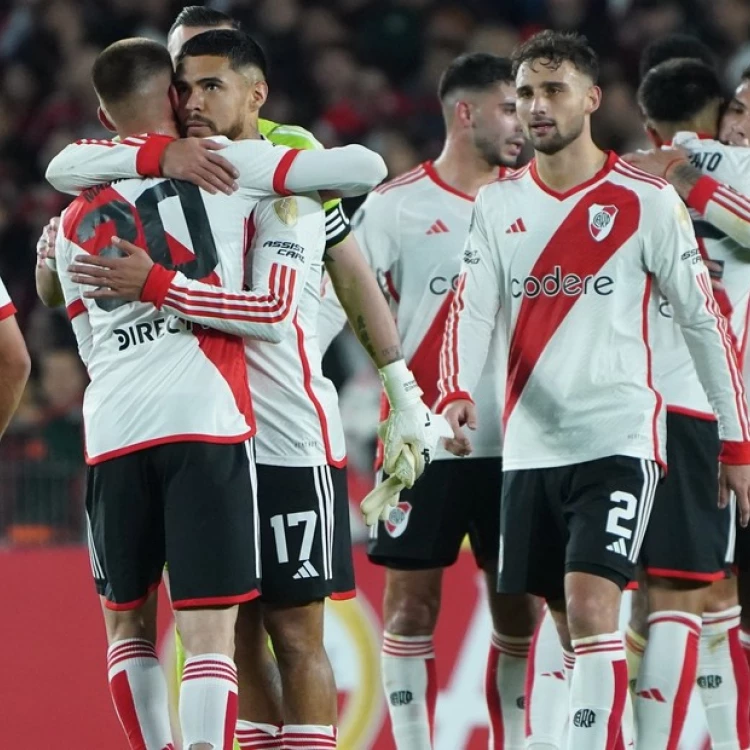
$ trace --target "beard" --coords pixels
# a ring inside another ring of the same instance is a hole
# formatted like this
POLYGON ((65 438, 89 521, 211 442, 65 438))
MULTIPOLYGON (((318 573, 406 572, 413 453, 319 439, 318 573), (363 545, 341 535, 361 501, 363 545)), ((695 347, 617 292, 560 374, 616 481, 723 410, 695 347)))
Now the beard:
POLYGON ((486 137, 475 135, 474 142, 475 147, 481 155, 483 160, 492 167, 514 167, 516 159, 507 158, 503 155, 502 150, 504 142, 499 144, 497 140, 486 137))
POLYGON ((579 121, 573 125, 567 133, 560 132, 555 123, 553 134, 541 136, 536 135, 531 127, 529 127, 528 137, 535 151, 548 155, 553 155, 561 151, 580 136, 584 128, 584 117, 581 117, 579 121))

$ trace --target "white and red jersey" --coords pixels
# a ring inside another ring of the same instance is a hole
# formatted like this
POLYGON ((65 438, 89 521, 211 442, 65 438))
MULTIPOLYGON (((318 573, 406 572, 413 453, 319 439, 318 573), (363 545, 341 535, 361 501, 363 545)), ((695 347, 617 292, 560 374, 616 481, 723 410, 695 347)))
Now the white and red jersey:
POLYGON ((0 278, 0 320, 7 318, 16 313, 16 309, 12 302, 5 286, 0 278))
MULTIPOLYGON (((322 373, 321 356, 317 341, 317 323, 323 244, 309 228, 300 242, 294 235, 287 239, 276 237, 275 253, 292 261, 297 251, 295 245, 308 245, 311 251, 304 256, 308 266, 304 282, 297 278, 298 307, 295 299, 293 312, 276 343, 247 339, 245 351, 253 397, 254 412, 259 429, 256 438, 256 459, 259 464, 297 466, 344 465, 346 460, 345 444, 335 387, 322 373)), ((222 153, 242 171, 241 187, 262 182, 265 188, 284 192, 314 185, 352 190, 354 186, 373 185, 379 179, 370 165, 353 177, 340 163, 345 155, 350 168, 352 155, 358 160, 371 160, 371 153, 358 147, 325 151, 324 161, 311 162, 307 152, 295 156, 291 168, 289 159, 296 151, 263 144, 264 149, 272 148, 278 165, 275 171, 260 163, 254 155, 261 141, 230 142, 225 139, 217 139, 229 146, 222 153), (253 171, 245 172, 244 164, 253 165, 253 171)), ((131 139, 134 145, 97 142, 94 149, 82 149, 84 142, 68 148, 50 168, 60 189, 73 189, 119 175, 135 176, 138 171, 152 171, 158 167, 147 162, 158 162, 151 142, 163 150, 164 138, 131 139)), ((167 310, 208 325, 228 325, 226 320, 211 321, 195 318, 195 306, 189 310, 180 301, 178 292, 156 295, 154 301, 167 310)), ((255 234, 251 249, 249 279, 268 277, 266 265, 257 270, 260 251, 268 256, 267 242, 259 240, 256 227, 251 221, 248 235, 255 234)), ((275 282, 280 286, 283 280, 280 275, 275 282)))
MULTIPOLYGON (((717 262, 722 265, 721 282, 726 291, 714 292, 719 307, 730 322, 739 362, 744 363, 750 307, 750 201, 743 196, 750 194, 750 149, 727 146, 715 140, 684 132, 676 135, 672 144, 688 150, 692 164, 705 173, 688 197, 695 233, 703 257, 717 262)), ((654 344, 654 376, 669 410, 711 420, 715 418, 680 329, 674 324, 672 309, 668 301, 662 297, 653 324, 654 344)))
MULTIPOLYGON (((461 256, 468 232, 474 199, 442 181, 431 162, 426 162, 413 170, 379 187, 369 196, 352 220, 353 230, 364 255, 377 275, 395 317, 405 359, 423 393, 425 404, 434 405, 438 398, 439 356, 442 339, 461 264, 461 256)), ((502 329, 497 327, 485 368, 476 386, 475 396, 481 412, 488 415, 471 436, 474 457, 502 456, 502 436, 500 415, 504 396, 505 340, 502 329)), ((324 350, 345 323, 346 317, 331 285, 326 284, 321 311, 321 338, 324 350)), ((435 459, 456 458, 441 448, 435 459)))
POLYGON ((319 202, 307 197, 263 198, 265 191, 245 188, 230 196, 210 195, 187 183, 160 179, 130 179, 84 192, 64 211, 56 247, 60 279, 81 352, 92 379, 83 398, 87 460, 94 463, 150 446, 175 441, 239 442, 255 432, 242 335, 280 341, 291 324, 314 257, 319 257, 324 243, 324 217, 319 202), (112 254, 111 238, 114 234, 147 247, 156 263, 144 287, 140 303, 89 300, 64 269, 80 253, 112 254), (246 249, 251 253, 250 291, 244 291, 246 249))
POLYGON ((699 252, 687 210, 671 186, 621 161, 610 153, 602 170, 590 180, 562 194, 541 183, 535 163, 480 190, 441 355, 441 408, 453 400, 470 397, 479 379, 495 327, 504 327, 510 340, 504 415, 504 469, 515 470, 571 465, 612 455, 623 455, 663 462, 665 434, 663 399, 654 386, 649 318, 660 289, 669 299, 718 419, 725 461, 746 462, 750 454, 750 426, 744 389, 727 325, 712 294, 709 276, 699 252))

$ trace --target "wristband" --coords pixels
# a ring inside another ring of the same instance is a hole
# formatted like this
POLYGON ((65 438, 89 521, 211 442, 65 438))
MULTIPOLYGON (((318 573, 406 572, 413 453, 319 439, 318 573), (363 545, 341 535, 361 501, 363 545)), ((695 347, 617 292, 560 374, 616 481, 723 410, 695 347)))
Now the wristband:
POLYGON ((379 374, 391 408, 395 410, 411 406, 421 401, 422 391, 419 387, 413 375, 406 365, 405 360, 401 359, 379 369, 379 374))

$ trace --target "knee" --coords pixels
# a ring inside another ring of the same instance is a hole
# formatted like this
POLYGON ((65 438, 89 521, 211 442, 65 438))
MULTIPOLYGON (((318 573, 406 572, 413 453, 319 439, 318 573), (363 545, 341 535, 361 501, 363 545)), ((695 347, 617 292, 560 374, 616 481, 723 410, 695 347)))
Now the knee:
POLYGON ((253 602, 240 606, 235 631, 235 646, 236 660, 252 658, 254 660, 261 659, 270 654, 268 647, 268 635, 263 625, 259 603, 253 602))
POLYGON ((430 635, 434 632, 440 607, 440 594, 430 590, 406 590, 401 588, 393 592, 386 592, 386 603, 384 609, 385 630, 395 635, 410 636, 430 635))
POLYGON ((619 611, 609 606, 594 593, 582 592, 575 592, 567 596, 566 607, 569 633, 572 640, 612 632, 618 629, 618 619, 619 611))
POLYGON ((200 654, 213 653, 223 654, 233 659, 235 647, 235 631, 236 609, 232 608, 228 610, 207 610, 197 611, 185 610, 176 612, 176 621, 186 654, 189 658, 200 654))

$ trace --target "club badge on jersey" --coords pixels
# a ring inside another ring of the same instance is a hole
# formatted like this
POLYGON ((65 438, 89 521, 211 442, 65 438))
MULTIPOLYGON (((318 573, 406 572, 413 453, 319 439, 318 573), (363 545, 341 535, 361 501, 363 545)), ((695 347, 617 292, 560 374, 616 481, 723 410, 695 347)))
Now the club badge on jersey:
POLYGON ((593 204, 588 208, 589 218, 589 229, 592 236, 595 241, 600 242, 604 240, 610 233, 614 225, 618 210, 617 206, 611 205, 605 205, 593 204))

